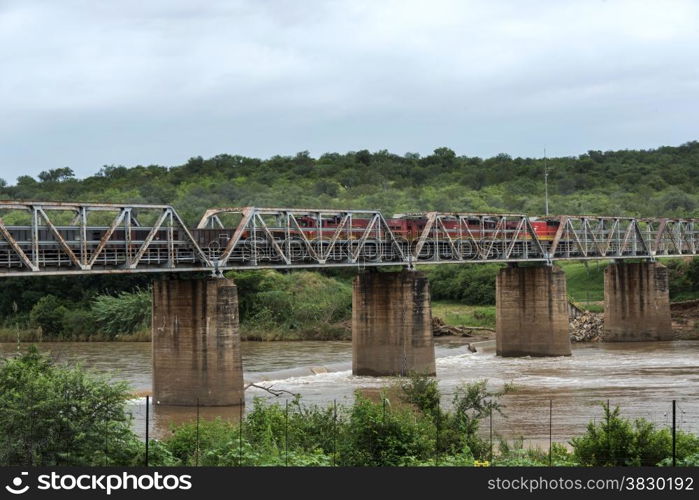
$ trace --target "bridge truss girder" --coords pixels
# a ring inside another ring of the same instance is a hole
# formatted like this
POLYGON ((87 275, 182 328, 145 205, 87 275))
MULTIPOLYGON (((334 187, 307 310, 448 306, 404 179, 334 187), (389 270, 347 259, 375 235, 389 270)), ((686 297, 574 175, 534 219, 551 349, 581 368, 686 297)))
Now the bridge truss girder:
POLYGON ((396 265, 412 268, 422 264, 493 262, 551 262, 559 260, 622 259, 696 255, 699 244, 697 219, 582 216, 560 216, 541 219, 520 214, 462 213, 431 212, 406 216, 417 229, 409 234, 397 219, 387 219, 377 210, 336 210, 242 207, 208 209, 196 229, 221 230, 225 238, 220 246, 210 249, 197 240, 172 206, 164 205, 0 201, 0 275, 20 275, 207 271, 217 273, 231 269, 353 267, 396 265))

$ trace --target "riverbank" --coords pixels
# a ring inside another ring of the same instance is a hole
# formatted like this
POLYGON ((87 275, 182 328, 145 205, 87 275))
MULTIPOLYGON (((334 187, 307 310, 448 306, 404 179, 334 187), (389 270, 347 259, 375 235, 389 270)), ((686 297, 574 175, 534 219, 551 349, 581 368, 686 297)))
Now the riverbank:
MULTIPOLYGON (((473 306, 447 301, 432 302, 433 330, 435 337, 448 336, 465 337, 472 341, 495 339, 495 306, 473 306)), ((275 341, 351 341, 351 321, 346 320, 329 324, 316 324, 293 328, 282 328, 271 325, 266 328, 256 325, 241 325, 240 332, 242 341, 264 342, 275 341)), ((42 335, 40 330, 0 329, 0 342, 136 342, 151 342, 151 330, 143 330, 133 334, 122 334, 111 338, 105 335, 98 334, 75 338, 47 338, 42 335)), ((603 313, 596 311, 603 310, 603 303, 595 302, 590 304, 575 303, 583 309, 583 318, 571 318, 571 339, 575 342, 602 341, 603 313)), ((699 340, 699 300, 691 300, 671 304, 672 325, 678 340, 699 340)))
POLYGON ((0 342, 9 343, 13 342, 30 343, 40 343, 47 342, 51 343, 62 342, 143 342, 151 342, 151 333, 150 329, 140 331, 133 333, 117 335, 113 337, 100 333, 80 335, 73 337, 53 337, 43 335, 40 329, 16 329, 0 328, 0 342))

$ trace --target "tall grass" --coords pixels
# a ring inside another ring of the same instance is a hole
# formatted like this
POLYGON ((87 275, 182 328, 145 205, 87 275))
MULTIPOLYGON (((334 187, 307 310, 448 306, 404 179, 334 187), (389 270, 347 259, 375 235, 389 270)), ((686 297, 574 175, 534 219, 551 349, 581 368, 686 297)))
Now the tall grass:
POLYGON ((152 310, 151 303, 151 294, 149 290, 139 290, 133 293, 123 292, 116 296, 102 295, 95 298, 92 304, 92 313, 97 323, 98 330, 110 339, 123 335, 132 335, 150 328, 152 310))

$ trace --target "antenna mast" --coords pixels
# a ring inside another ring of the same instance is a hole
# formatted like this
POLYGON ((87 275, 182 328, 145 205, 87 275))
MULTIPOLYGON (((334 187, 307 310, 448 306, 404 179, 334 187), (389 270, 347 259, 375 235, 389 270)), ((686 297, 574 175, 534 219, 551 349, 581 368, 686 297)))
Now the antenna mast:
POLYGON ((548 176, 549 174, 547 164, 546 148, 544 148, 544 167, 545 189, 545 215, 548 216, 549 214, 548 187, 548 176))

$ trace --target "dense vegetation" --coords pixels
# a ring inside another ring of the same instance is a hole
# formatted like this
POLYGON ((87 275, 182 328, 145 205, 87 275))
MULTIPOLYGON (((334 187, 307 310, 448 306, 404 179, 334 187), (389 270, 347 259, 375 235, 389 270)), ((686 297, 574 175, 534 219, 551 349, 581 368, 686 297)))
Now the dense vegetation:
MULTIPOLYGON (((150 440, 150 465, 208 465, 217 466, 260 465, 330 466, 511 465, 669 465, 672 449, 671 432, 642 419, 631 421, 621 417, 619 410, 603 406, 604 418, 590 423, 586 433, 569 441, 572 451, 558 443, 550 450, 524 449, 521 441, 492 443, 481 429, 492 413, 502 414, 501 397, 514 388, 506 386, 502 392, 489 391, 486 381, 466 383, 456 389, 446 410, 440 403, 442 397, 434 378, 413 375, 384 390, 377 402, 358 393, 352 405, 306 406, 298 396, 285 404, 256 399, 241 425, 221 420, 186 423, 174 428, 172 435, 161 441, 150 440)), ((0 370, 0 465, 137 465, 145 463, 145 446, 133 432, 127 406, 128 391, 124 383, 112 384, 81 369, 58 366, 32 348, 28 352, 3 361, 0 370)), ((677 432, 677 460, 682 465, 699 465, 699 437, 685 432, 677 432)))
MULTIPOLYGON (((452 211, 496 211, 536 213, 543 212, 543 159, 513 158, 504 153, 488 159, 458 155, 443 146, 427 156, 409 153, 401 156, 384 151, 373 153, 365 150, 343 154, 329 153, 313 159, 306 151, 290 156, 276 156, 266 160, 223 154, 207 159, 195 157, 180 166, 103 166, 96 175, 76 180, 70 167, 47 169, 35 179, 25 175, 18 178, 15 185, 6 185, 0 189, 0 196, 9 199, 33 199, 170 203, 192 224, 208 208, 214 206, 288 206, 380 209, 386 213, 429 210, 452 211)), ((548 158, 552 213, 587 213, 648 216, 669 215, 694 215, 699 203, 696 180, 699 175, 699 141, 675 147, 661 147, 655 150, 591 151, 576 157, 548 158)))
MULTIPOLYGON (((386 214, 430 210, 485 211, 541 213, 543 205, 543 159, 512 158, 505 154, 485 159, 457 155, 448 148, 438 148, 429 156, 362 151, 343 154, 330 153, 314 159, 306 151, 289 157, 276 156, 266 160, 223 154, 207 159, 196 157, 179 166, 104 166, 93 176, 77 180, 69 167, 46 169, 36 179, 23 174, 13 186, 0 179, 0 199, 31 199, 171 203, 190 225, 195 223, 207 207, 218 206, 289 206, 380 209, 386 214)), ((578 157, 548 158, 552 213, 578 213, 694 216, 699 205, 699 141, 678 146, 638 151, 591 151, 578 157)), ((0 335, 11 339, 15 330, 40 329, 44 338, 83 338, 87 337, 112 338, 135 334, 147 324, 148 312, 135 310, 138 303, 146 306, 145 293, 152 276, 129 276, 4 279, 0 297, 0 335), (112 311, 117 312, 110 325, 108 318, 112 311)), ((241 294, 241 313, 250 338, 337 338, 342 335, 341 323, 348 318, 349 276, 342 273, 326 273, 316 279, 304 273, 291 280, 287 275, 269 272, 259 277, 243 273, 238 276, 241 294), (307 288, 292 283, 298 278, 307 288)), ((433 299, 476 305, 493 305, 495 266, 442 266, 429 270, 433 299)), ((569 267, 569 292, 577 301, 601 301, 601 269, 595 264, 586 267, 576 264, 569 267)), ((671 290, 674 300, 699 296, 699 264, 671 263, 671 290)))
POLYGON ((32 347, 20 356, 4 360, 0 366, 0 441, 0 465, 85 465, 132 464, 140 454, 142 449, 131 430, 131 419, 126 410, 128 388, 125 383, 112 383, 88 373, 78 367, 62 367, 54 365, 47 357, 32 347))

